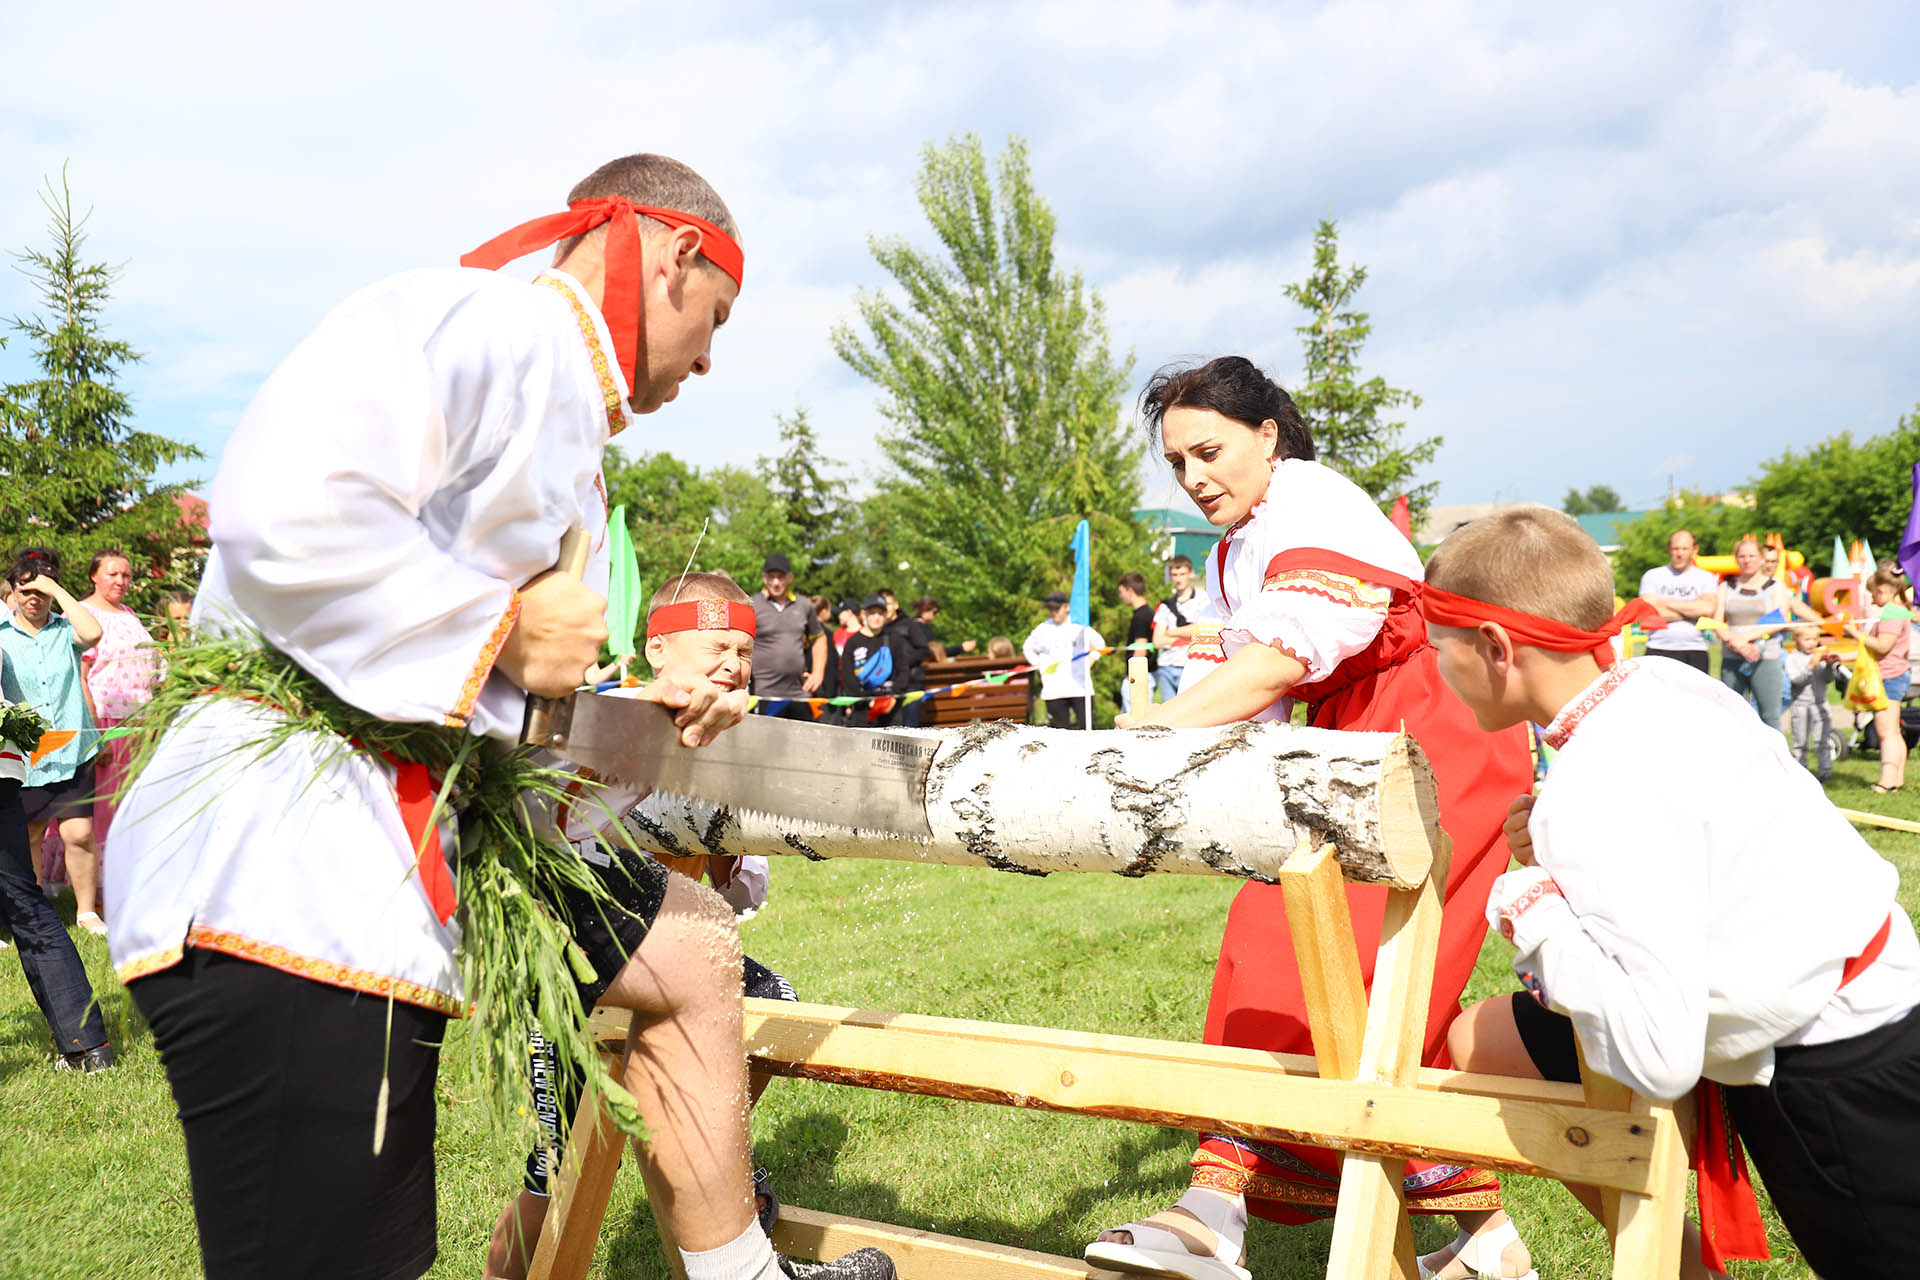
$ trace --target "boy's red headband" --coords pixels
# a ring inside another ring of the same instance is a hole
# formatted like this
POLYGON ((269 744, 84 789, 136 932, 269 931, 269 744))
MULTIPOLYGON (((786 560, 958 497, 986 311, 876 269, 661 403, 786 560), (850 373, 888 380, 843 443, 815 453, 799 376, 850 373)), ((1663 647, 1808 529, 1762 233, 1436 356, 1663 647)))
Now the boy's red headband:
POLYGON ((632 392, 635 385, 638 347, 642 256, 636 216, 644 216, 673 227, 692 227, 701 234, 700 253, 740 286, 743 276, 743 253, 739 245, 716 225, 684 212, 636 204, 618 195, 571 202, 568 211, 533 219, 487 242, 459 259, 462 266, 494 269, 566 238, 580 235, 611 222, 605 257, 606 269, 601 309, 613 341, 617 361, 632 392))
POLYGON ((647 639, 687 631, 736 630, 756 635, 756 615, 751 605, 738 602, 710 599, 700 599, 670 604, 651 611, 647 621, 647 639))
POLYGON ((1640 625, 1652 631, 1666 626, 1657 609, 1647 600, 1635 598, 1597 630, 1585 631, 1558 621, 1484 602, 1422 584, 1418 594, 1418 604, 1423 620, 1433 625, 1471 629, 1486 621, 1501 625, 1516 643, 1561 653, 1591 653, 1601 669, 1612 667, 1615 657, 1611 640, 1628 625, 1640 625))

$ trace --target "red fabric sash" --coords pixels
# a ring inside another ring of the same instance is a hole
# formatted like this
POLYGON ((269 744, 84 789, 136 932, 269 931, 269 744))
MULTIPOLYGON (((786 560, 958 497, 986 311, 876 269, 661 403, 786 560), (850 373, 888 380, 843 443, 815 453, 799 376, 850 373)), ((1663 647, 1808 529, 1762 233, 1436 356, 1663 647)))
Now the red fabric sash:
POLYGON ((395 771, 395 796, 401 820, 416 857, 416 866, 422 887, 439 922, 445 925, 457 907, 457 896, 438 836, 431 823, 437 790, 430 771, 424 764, 402 760, 384 751, 381 756, 395 771))
POLYGON ((1598 629, 1588 631, 1554 620, 1476 600, 1423 584, 1419 592, 1419 607, 1425 620, 1433 625, 1470 629, 1488 621, 1502 626, 1516 643, 1549 651, 1574 654, 1590 652, 1602 670, 1611 667, 1615 660, 1611 640, 1629 625, 1638 625, 1654 631, 1667 625, 1653 604, 1639 597, 1629 603, 1598 629))
MULTIPOLYGON (((1691 1163, 1696 1176, 1700 1214, 1702 1262, 1713 1270, 1725 1271, 1727 1259, 1764 1259, 1770 1257, 1765 1232, 1741 1143, 1719 1084, 1703 1078, 1696 1090, 1696 1129, 1691 1163)), ((1844 988, 1877 959, 1890 936, 1891 916, 1887 917, 1865 948, 1845 963, 1839 987, 1844 988)))
POLYGON ((539 217, 505 232, 461 257, 461 266, 495 269, 566 238, 584 234, 605 223, 611 223, 605 255, 606 270, 601 309, 615 348, 615 355, 632 394, 636 384, 642 281, 642 251, 636 215, 648 217, 673 228, 692 227, 701 234, 700 253, 738 284, 742 284, 744 255, 738 243, 715 225, 685 212, 636 204, 619 195, 574 201, 566 212, 539 217))
POLYGON ((647 619, 647 638, 695 630, 739 630, 751 635, 757 634, 757 619, 751 605, 733 601, 703 599, 677 602, 652 611, 647 619))

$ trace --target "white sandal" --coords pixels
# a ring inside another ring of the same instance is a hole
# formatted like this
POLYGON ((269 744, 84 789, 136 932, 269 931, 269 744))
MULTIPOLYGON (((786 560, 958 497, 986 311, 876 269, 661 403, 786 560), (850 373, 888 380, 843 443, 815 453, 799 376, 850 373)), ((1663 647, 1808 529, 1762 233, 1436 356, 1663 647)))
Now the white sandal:
POLYGON ((81 912, 76 915, 76 924, 88 932, 103 936, 108 933, 108 927, 100 915, 94 912, 81 912))
POLYGON ((1161 1227, 1135 1222, 1111 1229, 1130 1232, 1132 1244, 1098 1241, 1089 1244, 1083 1252, 1085 1260, 1098 1266, 1123 1273, 1163 1277, 1173 1280, 1251 1280, 1251 1273, 1221 1253, 1228 1248, 1236 1257, 1244 1251, 1244 1223, 1230 1200, 1218 1193, 1190 1191, 1174 1206, 1190 1213, 1211 1231, 1214 1243, 1211 1253, 1193 1253, 1180 1235, 1161 1227), (1237 1240, 1227 1228, 1238 1224, 1241 1236, 1237 1240))
MULTIPOLYGON (((1458 1232, 1454 1241, 1455 1253, 1443 1267, 1456 1260, 1468 1267, 1471 1280, 1538 1280, 1537 1270, 1531 1269, 1519 1277, 1506 1277, 1503 1272, 1503 1253, 1509 1245, 1521 1241, 1517 1230, 1510 1219, 1476 1238, 1465 1231, 1458 1232)), ((1427 1259, 1435 1255, 1430 1254, 1418 1258, 1417 1263, 1421 1280, 1435 1280, 1439 1270, 1429 1266, 1427 1259)))

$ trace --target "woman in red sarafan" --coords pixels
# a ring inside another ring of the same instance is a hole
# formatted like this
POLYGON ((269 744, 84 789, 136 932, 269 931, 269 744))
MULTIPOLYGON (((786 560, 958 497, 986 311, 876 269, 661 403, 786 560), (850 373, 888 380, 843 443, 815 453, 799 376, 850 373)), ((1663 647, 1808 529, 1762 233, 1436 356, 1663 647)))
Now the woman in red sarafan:
MULTIPOLYGON (((1492 882, 1509 862, 1501 827, 1509 802, 1531 788, 1531 762, 1524 727, 1486 734, 1441 682, 1413 596, 1423 568, 1414 548, 1361 489, 1315 460, 1311 435, 1288 394, 1243 357, 1222 357, 1199 367, 1162 369, 1142 395, 1143 417, 1158 433, 1175 477, 1223 536, 1208 558, 1208 590, 1223 622, 1218 638, 1196 637, 1180 696, 1117 723, 1195 726, 1289 718, 1295 700, 1307 703, 1315 727, 1354 731, 1406 731, 1421 744, 1436 773, 1441 817, 1454 845, 1423 1062, 1444 1066, 1446 1033, 1485 936, 1484 910, 1492 882)), ((1172 1210, 1103 1233, 1086 1251, 1087 1260, 1120 1272, 1245 1280, 1243 1241, 1248 1214, 1292 1224, 1330 1216, 1338 1194, 1339 1152, 1208 1136, 1195 1156, 1193 1184, 1172 1210)), ((1221 948, 1205 1028, 1206 1043, 1310 1054, 1311 1042, 1280 889, 1250 882, 1235 896, 1221 948)), ((1415 1161, 1408 1164, 1405 1195, 1414 1212, 1466 1214, 1482 1259, 1492 1254, 1491 1274, 1527 1275, 1523 1248, 1503 1267, 1507 1233, 1496 1180, 1484 1170, 1415 1161)), ((1365 980, 1369 983, 1386 900, 1379 886, 1347 886, 1365 980)), ((1457 1244, 1423 1261, 1423 1273, 1449 1278, 1474 1275, 1457 1244)))

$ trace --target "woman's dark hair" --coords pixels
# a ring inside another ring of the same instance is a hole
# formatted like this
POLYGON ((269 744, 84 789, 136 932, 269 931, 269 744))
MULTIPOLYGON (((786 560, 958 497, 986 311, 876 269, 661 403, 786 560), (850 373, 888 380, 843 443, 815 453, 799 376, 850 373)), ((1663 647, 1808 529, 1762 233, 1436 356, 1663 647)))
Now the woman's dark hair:
POLYGON ((19 551, 15 556, 8 574, 8 582, 15 586, 30 577, 44 576, 58 581, 61 569, 61 562, 57 553, 51 549, 43 546, 29 546, 19 551))
POLYGON ((1196 367, 1168 364, 1155 373, 1141 394, 1140 411, 1150 434, 1158 436, 1165 413, 1174 408, 1207 409, 1254 429, 1270 418, 1278 427, 1275 457, 1310 460, 1316 456, 1311 435, 1290 395, 1244 356, 1223 356, 1196 367))
POLYGON ((131 572, 131 559, 122 549, 111 547, 95 551, 90 560, 87 572, 87 577, 90 582, 106 560, 117 558, 126 561, 131 572))
POLYGON ((917 618, 929 612, 940 609, 939 601, 930 595, 923 595, 914 601, 912 608, 913 615, 917 618))

